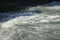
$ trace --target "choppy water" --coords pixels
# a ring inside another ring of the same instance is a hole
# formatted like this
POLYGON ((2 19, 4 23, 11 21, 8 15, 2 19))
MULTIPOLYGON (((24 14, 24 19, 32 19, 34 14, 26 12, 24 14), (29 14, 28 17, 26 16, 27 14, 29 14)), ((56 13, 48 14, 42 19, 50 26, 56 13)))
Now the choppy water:
POLYGON ((29 9, 23 11, 17 12, 14 14, 13 15, 12 12, 7 12, 12 14, 10 14, 5 13, 7 14, 2 20, 3 22, 1 22, 0 35, 0 40, 60 40, 60 2, 52 2, 54 3, 50 3, 38 6, 34 7, 30 7, 29 9), (8 16, 8 17, 7 18, 7 16, 8 16), (6 22, 4 22, 4 21, 5 21, 6 22))

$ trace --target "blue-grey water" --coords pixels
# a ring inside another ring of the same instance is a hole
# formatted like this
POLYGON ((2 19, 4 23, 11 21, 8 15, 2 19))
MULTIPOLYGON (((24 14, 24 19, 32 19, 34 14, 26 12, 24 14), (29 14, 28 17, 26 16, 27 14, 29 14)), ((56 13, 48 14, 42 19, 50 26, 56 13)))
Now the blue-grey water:
MULTIPOLYGON (((7 12, 4 14, 4 18, 1 20, 0 21, 1 21, 0 24, 0 40, 60 40, 60 2, 53 2, 51 3, 46 4, 42 5, 39 5, 35 7, 30 7, 26 10, 24 10, 17 12, 13 13, 15 12, 7 12)), ((3 14, 2 13, 2 15, 3 15, 3 14)))

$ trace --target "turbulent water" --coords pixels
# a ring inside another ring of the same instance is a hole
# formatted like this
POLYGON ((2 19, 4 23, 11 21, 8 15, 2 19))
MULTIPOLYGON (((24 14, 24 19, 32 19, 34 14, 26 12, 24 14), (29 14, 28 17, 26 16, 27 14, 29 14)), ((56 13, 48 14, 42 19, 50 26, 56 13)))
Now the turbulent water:
POLYGON ((14 12, 7 12, 5 17, 1 20, 2 22, 0 24, 1 24, 0 27, 1 25, 0 30, 0 40, 60 40, 60 2, 53 2, 51 3, 46 4, 42 5, 41 5, 34 7, 30 7, 29 9, 18 12, 17 12, 13 14, 12 13, 14 12), (7 14, 7 13, 11 13, 12 14, 7 14))

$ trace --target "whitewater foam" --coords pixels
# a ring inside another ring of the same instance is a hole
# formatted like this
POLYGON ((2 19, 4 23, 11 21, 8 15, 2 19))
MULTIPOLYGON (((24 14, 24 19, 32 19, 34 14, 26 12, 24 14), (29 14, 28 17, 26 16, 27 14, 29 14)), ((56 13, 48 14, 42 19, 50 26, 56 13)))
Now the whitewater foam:
MULTIPOLYGON (((2 29, 0 29, 0 40, 60 40, 60 6, 59 5, 55 6, 57 5, 53 6, 39 6, 35 7, 31 7, 27 10, 33 11, 34 10, 39 10, 38 14, 37 12, 24 12, 20 13, 20 11, 18 15, 18 13, 15 13, 15 17, 13 19, 10 15, 8 18, 5 19, 7 19, 11 17, 11 19, 5 22, 0 23, 2 25, 0 25, 2 29), (26 15, 29 14, 28 16, 26 15), (56 7, 57 7, 57 8, 56 9, 56 7), (25 13, 27 14, 24 14, 25 13), (30 15, 30 13, 31 13, 31 14, 30 15), (21 14, 21 15, 20 16, 20 14, 21 14)), ((52 3, 51 2, 51 4, 52 4, 52 3)))

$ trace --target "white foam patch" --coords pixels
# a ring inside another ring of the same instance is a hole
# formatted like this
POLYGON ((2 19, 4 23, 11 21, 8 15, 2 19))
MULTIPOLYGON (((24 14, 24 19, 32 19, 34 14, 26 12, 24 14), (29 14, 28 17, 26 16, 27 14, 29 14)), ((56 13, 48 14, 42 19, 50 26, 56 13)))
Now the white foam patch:
MULTIPOLYGON (((38 7, 33 7, 33 8, 31 8, 29 10, 38 10, 42 12, 38 12, 38 13, 37 12, 31 12, 31 13, 33 13, 33 15, 31 15, 29 14, 30 12, 25 12, 25 13, 23 13, 24 16, 19 15, 21 13, 19 12, 19 14, 18 13, 16 13, 17 14, 17 16, 15 15, 16 17, 15 18, 13 18, 5 22, 2 23, 0 23, 0 27, 2 28, 0 29, 0 40, 35 40, 36 39, 36 40, 40 40, 41 39, 41 40, 46 40, 48 38, 49 40, 57 39, 57 40, 60 40, 60 37, 58 35, 60 35, 60 23, 59 22, 60 22, 60 14, 57 14, 60 13, 60 11, 59 8, 57 8, 55 6, 54 7, 53 6, 50 6, 49 7, 47 6, 47 7, 41 7, 41 6, 38 6, 38 7), (29 14, 29 16, 26 15, 28 13, 29 14), (53 14, 53 13, 55 13, 53 14), (17 17, 17 16, 19 16, 17 17), (56 22, 58 22, 56 23, 56 22), (18 24, 16 25, 16 24, 18 24), (52 38, 54 38, 52 39, 52 38), (51 14, 50 13, 51 13, 51 14), (47 35, 48 35, 48 36, 47 35)), ((8 17, 11 18, 11 16, 8 17)), ((6 19, 8 19, 7 17, 6 19)), ((59 7, 59 6, 58 7, 59 7)), ((4 20, 4 19, 3 19, 4 20)))
POLYGON ((53 22, 60 21, 60 15, 46 15, 42 14, 38 15, 40 14, 36 14, 32 16, 26 16, 22 17, 24 16, 17 17, 8 21, 1 24, 1 27, 8 28, 12 27, 16 24, 21 24, 19 25, 24 24, 32 24, 37 23, 41 22, 39 23, 44 22, 53 22), (57 19, 56 20, 56 18, 57 18, 57 19))
POLYGON ((59 10, 60 10, 60 6, 52 6, 48 7, 45 7, 50 10, 54 9, 57 10, 55 9, 59 10))

